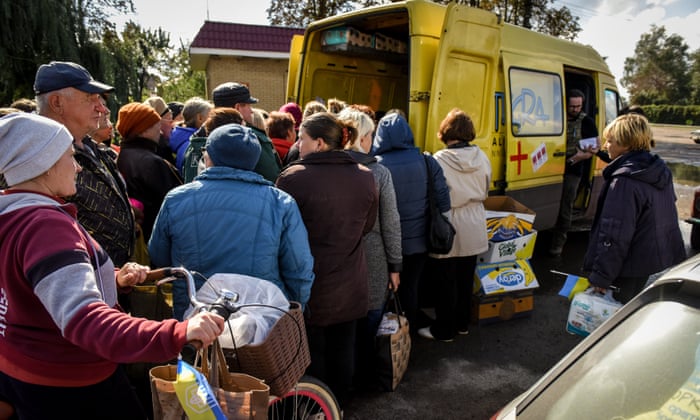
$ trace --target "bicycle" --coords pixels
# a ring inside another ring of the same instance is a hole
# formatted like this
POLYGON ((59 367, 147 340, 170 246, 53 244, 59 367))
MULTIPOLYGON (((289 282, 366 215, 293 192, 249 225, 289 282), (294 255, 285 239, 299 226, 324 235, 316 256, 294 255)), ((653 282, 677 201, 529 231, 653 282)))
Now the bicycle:
MULTIPOLYGON (((303 374, 296 379, 293 387, 279 395, 271 395, 268 406, 268 419, 320 419, 337 420, 342 418, 341 410, 336 398, 326 384, 314 377, 303 374)), ((157 280, 156 285, 160 286, 165 283, 179 279, 184 279, 187 283, 189 299, 194 309, 192 313, 205 310, 215 313, 228 320, 230 316, 245 307, 257 306, 274 308, 283 312, 282 317, 288 317, 292 318, 301 332, 304 328, 302 317, 300 324, 289 312, 273 306, 269 306, 261 303, 237 305, 239 298, 239 294, 223 288, 219 290, 218 298, 213 303, 208 305, 199 301, 196 295, 196 288, 192 272, 183 267, 170 267, 150 271, 148 276, 148 280, 157 280)), ((250 373, 243 370, 242 373, 250 373)))

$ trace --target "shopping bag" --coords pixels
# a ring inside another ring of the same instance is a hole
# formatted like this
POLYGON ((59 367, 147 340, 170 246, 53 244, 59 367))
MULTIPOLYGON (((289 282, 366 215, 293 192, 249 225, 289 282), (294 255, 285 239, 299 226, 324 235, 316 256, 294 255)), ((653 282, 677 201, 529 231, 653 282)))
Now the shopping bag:
POLYGON ((182 361, 175 365, 158 366, 150 370, 153 411, 155 420, 172 420, 184 418, 185 413, 190 419, 214 419, 261 420, 267 418, 267 408, 269 397, 269 387, 261 380, 246 374, 228 372, 223 353, 217 340, 213 346, 213 352, 210 361, 207 349, 201 350, 197 357, 201 362, 201 367, 194 367, 182 361))
POLYGON ((596 293, 593 287, 575 295, 571 303, 566 326, 567 332, 580 335, 584 337, 588 335, 607 319, 615 313, 623 305, 612 297, 612 291, 608 289, 605 294, 596 293))
POLYGON ((380 386, 387 391, 394 391, 402 379, 408 366, 411 348, 411 340, 408 321, 401 310, 398 297, 391 291, 390 295, 385 304, 381 321, 375 339, 376 359, 376 370, 380 386), (393 312, 388 309, 391 304, 393 312))

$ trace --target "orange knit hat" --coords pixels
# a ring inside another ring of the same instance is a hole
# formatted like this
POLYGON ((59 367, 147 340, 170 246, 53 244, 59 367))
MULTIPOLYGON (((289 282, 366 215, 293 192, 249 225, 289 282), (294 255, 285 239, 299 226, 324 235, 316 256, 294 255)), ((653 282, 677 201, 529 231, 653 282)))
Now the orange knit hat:
POLYGON ((123 139, 131 139, 161 121, 161 119, 156 110, 149 106, 141 103, 134 102, 121 107, 118 114, 118 120, 116 124, 116 128, 123 139))

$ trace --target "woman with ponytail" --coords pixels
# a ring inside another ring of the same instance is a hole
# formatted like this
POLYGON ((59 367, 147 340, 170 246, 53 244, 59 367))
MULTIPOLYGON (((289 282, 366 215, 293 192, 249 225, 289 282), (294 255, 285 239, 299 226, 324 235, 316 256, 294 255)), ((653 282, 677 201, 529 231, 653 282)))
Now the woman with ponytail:
POLYGON ((371 231, 377 217, 378 195, 372 172, 343 151, 345 144, 357 136, 357 129, 351 123, 339 121, 334 115, 324 112, 312 115, 301 123, 299 140, 300 160, 291 163, 279 176, 276 186, 292 195, 297 202, 307 229, 314 262, 315 277, 306 314, 306 324, 311 356, 311 365, 307 372, 328 384, 341 404, 347 401, 354 371, 354 352, 357 320, 366 316, 368 308, 368 271, 362 242, 364 235, 371 231))

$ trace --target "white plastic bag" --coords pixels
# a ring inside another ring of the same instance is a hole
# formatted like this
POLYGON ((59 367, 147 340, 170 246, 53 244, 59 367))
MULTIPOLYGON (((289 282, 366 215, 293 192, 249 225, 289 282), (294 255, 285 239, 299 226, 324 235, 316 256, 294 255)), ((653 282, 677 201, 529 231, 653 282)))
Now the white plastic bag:
POLYGON ((378 327, 376 335, 378 336, 395 334, 399 329, 399 325, 398 318, 395 313, 389 312, 385 312, 378 327))
MULTIPOLYGON (((227 273, 218 273, 211 276, 196 293, 197 299, 201 302, 207 304, 213 303, 219 296, 222 288, 239 294, 239 299, 235 306, 250 304, 262 304, 276 307, 285 311, 289 310, 289 302, 281 290, 270 281, 246 275, 227 273)), ((270 331, 279 318, 283 315, 282 311, 272 308, 260 306, 253 306, 243 308, 231 315, 219 340, 223 348, 233 348, 234 339, 236 347, 240 347, 250 344, 258 344, 264 341, 270 331)), ((190 308, 184 316, 189 317, 190 308)))
POLYGON ((595 292, 595 288, 591 287, 586 290, 575 295, 571 303, 568 317, 566 327, 567 332, 580 335, 585 337, 612 315, 623 305, 612 297, 612 291, 608 290, 604 295, 595 292))

